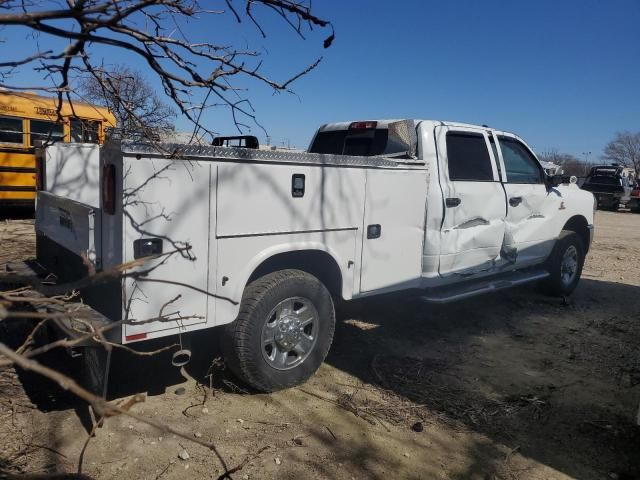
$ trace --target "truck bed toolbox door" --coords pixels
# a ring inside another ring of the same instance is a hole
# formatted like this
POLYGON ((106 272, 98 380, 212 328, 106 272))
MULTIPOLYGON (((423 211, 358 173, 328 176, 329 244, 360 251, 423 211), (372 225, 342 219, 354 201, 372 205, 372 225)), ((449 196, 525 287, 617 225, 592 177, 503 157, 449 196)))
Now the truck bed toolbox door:
POLYGON ((422 268, 422 249, 424 233, 426 191, 427 187, 426 172, 422 170, 401 170, 369 169, 366 174, 366 189, 360 291, 365 292, 381 289, 410 287, 411 282, 420 279, 422 268))

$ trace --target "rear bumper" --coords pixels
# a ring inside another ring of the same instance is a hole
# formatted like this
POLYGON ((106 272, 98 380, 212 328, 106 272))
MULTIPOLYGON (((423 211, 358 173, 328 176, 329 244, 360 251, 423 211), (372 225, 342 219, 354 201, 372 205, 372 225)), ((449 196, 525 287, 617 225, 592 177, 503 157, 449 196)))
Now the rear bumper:
POLYGON ((608 200, 619 199, 623 197, 625 195, 621 192, 593 192, 593 195, 599 200, 608 200))
POLYGON ((593 192, 593 194, 596 200, 598 208, 616 208, 619 204, 623 203, 623 193, 593 192))
POLYGON ((27 284, 33 287, 33 291, 29 290, 29 297, 40 298, 38 302, 34 304, 38 313, 51 315, 50 324, 54 326, 60 337, 69 339, 80 340, 75 346, 87 346, 96 344, 94 338, 103 339, 112 343, 122 343, 122 326, 117 322, 113 321, 85 303, 73 302, 62 303, 58 301, 47 303, 47 297, 53 293, 58 295, 59 291, 52 291, 57 285, 43 284, 42 279, 50 280, 51 275, 37 266, 24 262, 16 262, 8 265, 6 279, 13 287, 27 284), (16 279, 15 283, 10 280, 13 275, 16 279))
MULTIPOLYGON (((40 232, 36 232, 36 254, 38 263, 43 267, 43 272, 39 272, 39 278, 55 278, 58 287, 68 283, 73 283, 86 278, 90 275, 85 264, 80 256, 62 246, 40 232)), ((119 321, 122 317, 122 293, 120 280, 116 279, 109 282, 80 288, 79 293, 83 303, 91 312, 82 312, 82 318, 86 318, 89 324, 97 328, 119 321)), ((106 338, 112 343, 122 343, 122 325, 109 329, 106 338)), ((47 295, 47 287, 43 286, 40 290, 43 295, 47 295)), ((73 332, 64 331, 68 334, 73 334, 73 332)))

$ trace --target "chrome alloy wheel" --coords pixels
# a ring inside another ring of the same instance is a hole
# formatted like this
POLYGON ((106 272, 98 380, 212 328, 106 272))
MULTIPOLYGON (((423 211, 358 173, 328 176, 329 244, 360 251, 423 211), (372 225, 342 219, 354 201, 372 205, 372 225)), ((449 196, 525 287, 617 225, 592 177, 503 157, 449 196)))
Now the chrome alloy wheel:
POLYGON ((564 253, 563 258, 562 256, 560 275, 562 283, 567 286, 571 284, 574 280, 576 276, 578 269, 578 252, 575 246, 570 245, 564 253))
POLYGON ((296 367, 303 363, 315 346, 320 325, 318 312, 310 300, 302 297, 292 297, 281 301, 269 314, 262 330, 262 353, 264 358, 270 366, 278 370, 288 370, 296 367))

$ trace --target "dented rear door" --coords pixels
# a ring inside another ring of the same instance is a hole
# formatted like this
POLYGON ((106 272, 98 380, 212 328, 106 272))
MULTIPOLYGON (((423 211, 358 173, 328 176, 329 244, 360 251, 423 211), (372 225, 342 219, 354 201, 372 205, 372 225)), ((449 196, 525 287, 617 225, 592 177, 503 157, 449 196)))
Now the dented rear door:
POLYGON ((441 276, 456 274, 468 275, 494 269, 499 258, 505 232, 506 200, 504 189, 501 183, 494 153, 490 146, 488 135, 483 129, 458 126, 440 126, 435 131, 438 148, 439 176, 444 205, 444 214, 441 227, 440 258, 439 272, 441 276))

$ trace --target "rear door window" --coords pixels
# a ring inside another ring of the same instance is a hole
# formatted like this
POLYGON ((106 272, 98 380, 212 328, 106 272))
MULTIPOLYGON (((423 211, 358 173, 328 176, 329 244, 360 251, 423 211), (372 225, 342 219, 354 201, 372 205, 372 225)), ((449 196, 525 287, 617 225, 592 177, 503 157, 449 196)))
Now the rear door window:
POLYGON ((513 138, 500 136, 498 138, 504 162, 508 183, 529 184, 539 184, 544 183, 543 171, 539 163, 528 150, 525 146, 513 138))
POLYGON ((491 160, 484 135, 478 133, 458 132, 450 132, 446 133, 447 158, 449 177, 450 181, 494 181, 494 177, 491 160))

